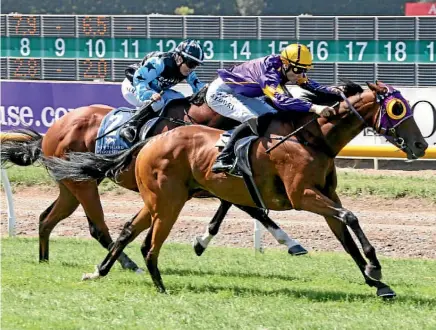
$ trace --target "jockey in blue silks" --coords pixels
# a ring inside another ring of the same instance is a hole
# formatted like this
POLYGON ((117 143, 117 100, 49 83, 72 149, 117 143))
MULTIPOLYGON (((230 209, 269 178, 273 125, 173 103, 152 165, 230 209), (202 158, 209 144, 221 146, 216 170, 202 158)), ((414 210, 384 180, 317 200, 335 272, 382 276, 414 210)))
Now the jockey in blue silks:
POLYGON ((131 143, 136 139, 138 128, 144 123, 140 120, 145 118, 150 108, 148 105, 150 100, 154 101, 151 106, 152 110, 156 112, 162 109, 167 102, 173 99, 185 97, 184 95, 172 89, 171 88, 185 79, 191 87, 194 93, 198 92, 205 84, 200 81, 194 71, 198 66, 203 64, 204 58, 204 52, 201 46, 197 41, 189 39, 181 42, 172 52, 154 52, 147 54, 140 64, 131 66, 126 70, 126 78, 122 85, 122 92, 125 99, 131 104, 139 109, 127 126, 123 127, 119 134, 131 143))

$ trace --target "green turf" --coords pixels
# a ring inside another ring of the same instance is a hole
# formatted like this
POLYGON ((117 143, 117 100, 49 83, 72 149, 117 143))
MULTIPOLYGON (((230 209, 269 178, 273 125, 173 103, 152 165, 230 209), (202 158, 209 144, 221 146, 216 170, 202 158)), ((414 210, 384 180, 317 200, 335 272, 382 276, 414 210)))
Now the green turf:
MULTIPOLYGON (((95 264, 101 261, 106 252, 93 240, 55 238, 51 242, 51 260, 49 264, 39 264, 37 260, 38 244, 36 239, 10 238, 2 240, 2 280, 1 329, 297 329, 436 329, 436 260, 419 260, 381 259, 385 281, 399 294, 396 300, 387 302, 375 296, 375 290, 365 285, 359 271, 349 256, 337 253, 312 253, 307 256, 291 257, 282 251, 271 249, 263 255, 255 255, 251 249, 211 247, 202 257, 196 257, 190 246, 173 244, 165 245, 160 257, 160 267, 169 295, 156 293, 148 274, 140 275, 121 270, 118 263, 106 278, 89 282, 80 282, 82 272, 93 272, 95 264)), ((140 265, 144 265, 139 249, 139 244, 134 243, 125 250, 140 265)))

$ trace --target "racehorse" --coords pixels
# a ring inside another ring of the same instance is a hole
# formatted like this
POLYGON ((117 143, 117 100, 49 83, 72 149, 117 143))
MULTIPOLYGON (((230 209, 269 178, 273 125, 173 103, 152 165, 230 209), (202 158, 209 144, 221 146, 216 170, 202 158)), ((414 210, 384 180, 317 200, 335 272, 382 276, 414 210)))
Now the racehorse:
MULTIPOLYGON (((99 128, 103 118, 114 108, 104 105, 91 105, 76 109, 63 116, 50 127, 44 137, 30 129, 22 129, 1 133, 1 164, 8 162, 22 166, 28 166, 39 160, 41 156, 63 157, 69 151, 84 152, 94 152, 99 128)), ((49 238, 52 231, 58 223, 72 214, 81 203, 88 221, 91 236, 97 240, 104 248, 108 249, 112 246, 113 242, 106 224, 98 190, 98 186, 101 181, 76 182, 65 180, 58 183, 59 189, 59 194, 57 198, 39 217, 39 261, 49 261, 49 238)), ((165 112, 157 120, 155 126, 148 131, 148 136, 152 136, 172 129, 181 125, 197 124, 226 129, 232 128, 236 124, 233 120, 223 117, 213 111, 203 102, 205 91, 202 91, 188 99, 174 100, 165 107, 165 112)), ((307 253, 305 249, 283 231, 267 216, 260 209, 241 206, 237 206, 261 222, 273 235, 279 242, 286 245, 290 254, 299 255, 307 253)), ((130 190, 138 191, 134 173, 135 155, 133 155, 130 167, 117 178, 116 183, 121 186, 130 190)), ((208 232, 211 238, 219 230, 214 223, 221 223, 232 204, 222 199, 221 204, 213 219, 208 232)), ((138 266, 123 253, 119 259, 123 268, 136 270, 138 266)), ((198 256, 204 251, 204 247, 210 239, 198 240, 195 249, 198 256)), ((151 112, 148 119, 159 114, 151 112)))
MULTIPOLYGON (((267 208, 275 210, 304 210, 324 216, 329 226, 346 251, 352 256, 368 285, 377 289, 377 295, 383 297, 394 297, 395 293, 388 285, 382 282, 381 266, 375 251, 361 228, 357 217, 349 210, 343 207, 336 192, 337 180, 334 158, 344 146, 366 127, 371 127, 382 134, 392 143, 406 153, 409 159, 416 159, 423 156, 428 146, 415 121, 409 104, 397 90, 390 86, 378 83, 368 83, 369 89, 346 99, 337 106, 337 115, 330 119, 307 120, 314 115, 308 113, 295 117, 293 113, 279 112, 270 122, 265 131, 252 145, 249 157, 255 182, 267 208), (316 135, 311 143, 301 143, 294 137, 280 141, 280 146, 272 150, 277 135, 283 136, 308 122, 305 128, 316 135), (362 255, 347 227, 355 234, 368 261, 362 255)), ((222 173, 216 175, 210 171, 218 153, 215 144, 223 131, 203 126, 184 126, 154 137, 137 145, 121 154, 109 158, 83 153, 70 153, 69 161, 53 158, 45 160, 45 164, 57 179, 82 180, 92 178, 98 179, 110 173, 116 178, 115 168, 120 173, 123 166, 129 164, 131 155, 141 149, 136 160, 136 178, 139 190, 144 202, 144 207, 123 229, 119 237, 104 260, 98 266, 94 273, 84 275, 84 279, 92 279, 107 275, 116 259, 127 245, 143 230, 150 228, 141 247, 141 251, 156 288, 161 292, 166 292, 158 267, 159 252, 186 201, 201 189, 235 204, 252 207, 256 206, 242 179, 222 173), (99 169, 94 168, 99 163, 99 169)))

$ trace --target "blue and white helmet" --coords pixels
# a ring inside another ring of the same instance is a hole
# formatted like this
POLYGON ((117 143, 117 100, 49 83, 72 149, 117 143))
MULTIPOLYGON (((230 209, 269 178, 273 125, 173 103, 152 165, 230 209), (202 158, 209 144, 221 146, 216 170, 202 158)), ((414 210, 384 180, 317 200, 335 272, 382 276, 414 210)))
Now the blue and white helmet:
POLYGON ((184 60, 191 60, 198 63, 199 65, 203 64, 204 58, 204 52, 199 42, 195 40, 189 39, 183 41, 176 47, 175 52, 181 55, 184 60))

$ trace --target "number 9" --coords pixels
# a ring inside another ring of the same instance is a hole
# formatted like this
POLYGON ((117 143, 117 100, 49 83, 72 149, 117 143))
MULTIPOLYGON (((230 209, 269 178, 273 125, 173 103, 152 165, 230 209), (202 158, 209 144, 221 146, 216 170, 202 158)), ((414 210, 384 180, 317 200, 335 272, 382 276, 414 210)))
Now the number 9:
POLYGON ((65 53, 65 41, 61 38, 57 38, 55 41, 55 46, 56 50, 55 54, 58 56, 63 56, 65 53))

